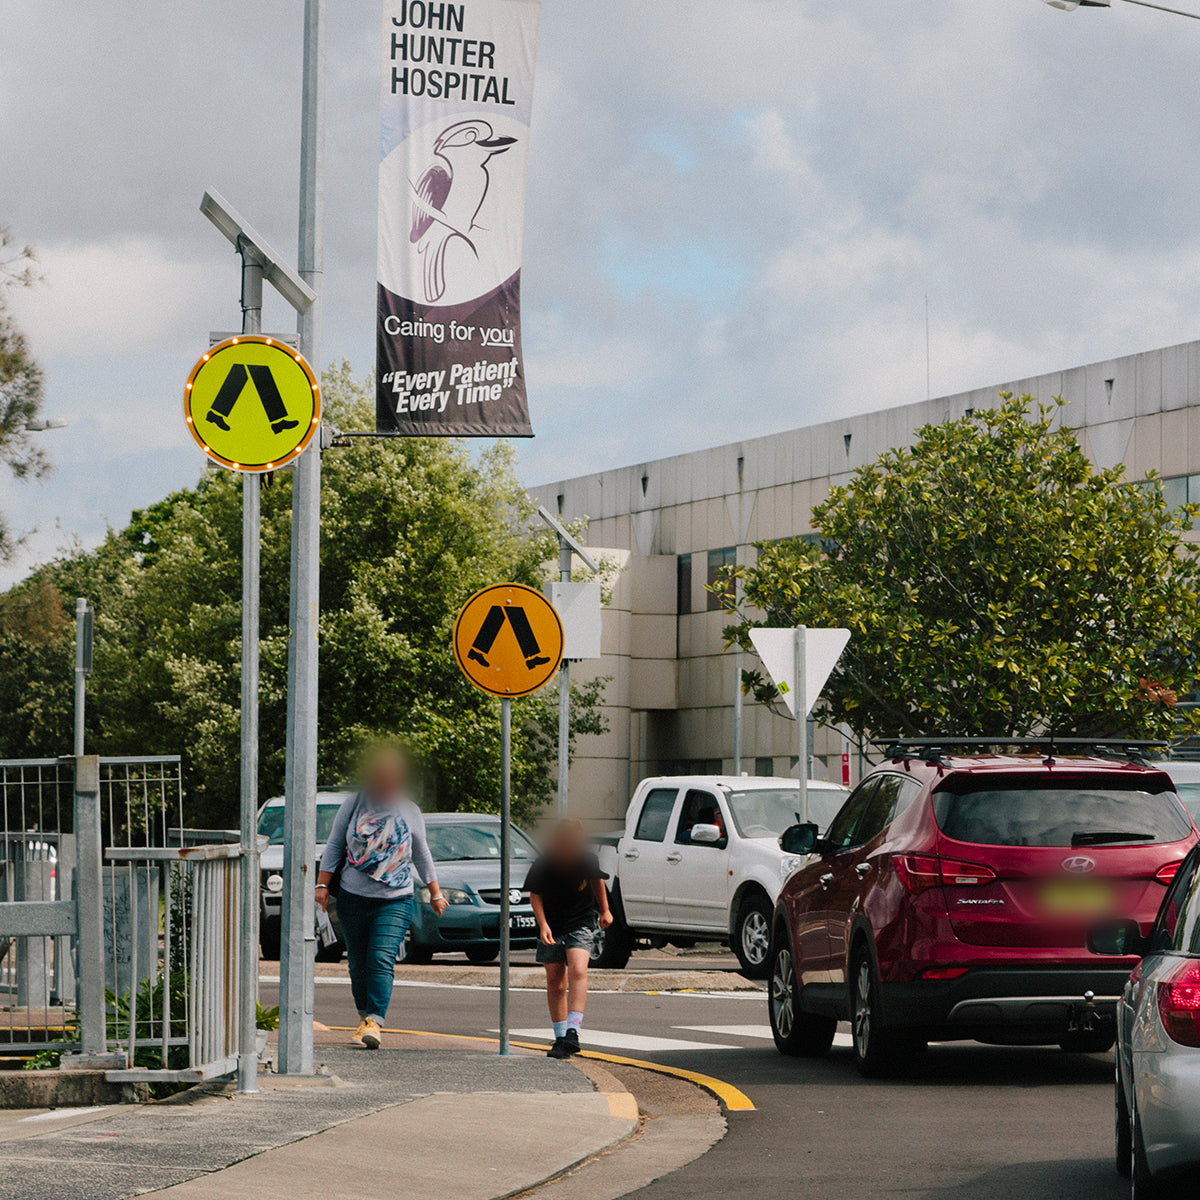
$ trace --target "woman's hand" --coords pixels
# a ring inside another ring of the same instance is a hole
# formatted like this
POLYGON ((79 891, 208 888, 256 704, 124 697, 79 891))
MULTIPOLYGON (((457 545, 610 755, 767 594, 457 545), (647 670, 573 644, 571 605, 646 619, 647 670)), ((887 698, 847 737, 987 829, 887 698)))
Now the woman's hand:
POLYGON ((444 913, 449 906, 448 901, 440 893, 430 897, 430 903, 434 913, 437 918, 441 918, 444 913))
POLYGON ((327 885, 318 885, 315 892, 315 901, 318 907, 323 911, 327 911, 329 899, 329 891, 327 885))
POLYGON ((551 929, 547 923, 543 922, 539 927, 539 941, 546 946, 553 946, 555 943, 555 937, 551 929))
POLYGON ((614 919, 611 910, 606 909, 600 913, 598 921, 600 929, 605 930, 611 927, 614 919))

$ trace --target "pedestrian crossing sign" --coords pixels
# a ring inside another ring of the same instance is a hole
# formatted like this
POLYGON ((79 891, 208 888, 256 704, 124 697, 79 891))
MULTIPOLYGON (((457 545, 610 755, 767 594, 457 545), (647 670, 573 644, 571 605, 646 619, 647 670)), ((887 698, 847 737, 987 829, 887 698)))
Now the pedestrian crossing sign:
POLYGON ((320 421, 320 384, 302 355, 277 338, 240 334, 214 345, 196 364, 188 378, 184 398, 184 416, 194 438, 212 460, 235 471, 261 473, 275 470, 294 460, 310 442, 320 421))
POLYGON ((560 666, 563 649, 563 628, 556 610, 540 592, 523 585, 511 583, 491 586, 473 595, 462 608, 454 627, 454 652, 460 668, 469 680, 482 690, 501 697, 524 696, 538 690, 553 678, 560 666))

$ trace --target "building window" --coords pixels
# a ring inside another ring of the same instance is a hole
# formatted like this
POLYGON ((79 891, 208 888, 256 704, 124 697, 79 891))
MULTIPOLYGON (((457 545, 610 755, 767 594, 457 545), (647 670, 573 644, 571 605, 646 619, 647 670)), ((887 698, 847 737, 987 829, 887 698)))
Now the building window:
POLYGON ((755 757, 755 775, 758 777, 771 777, 773 774, 773 759, 770 757, 755 757))
MULTIPOLYGON (((710 589, 716 585, 721 572, 736 565, 736 547, 727 547, 717 550, 709 550, 707 557, 707 584, 710 589)), ((716 592, 709 590, 707 595, 707 611, 718 611, 722 608, 719 596, 716 592)))
POLYGON ((692 586, 692 558, 691 554, 678 555, 677 562, 677 613, 682 615, 692 612, 691 600, 692 586))

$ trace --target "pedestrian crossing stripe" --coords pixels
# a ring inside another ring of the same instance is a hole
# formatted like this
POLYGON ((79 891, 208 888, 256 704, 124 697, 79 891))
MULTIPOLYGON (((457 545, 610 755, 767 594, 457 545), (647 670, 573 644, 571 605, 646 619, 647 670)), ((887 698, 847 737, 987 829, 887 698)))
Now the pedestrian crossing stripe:
POLYGON ((184 414, 189 430, 210 459, 237 472, 271 472, 293 461, 306 448, 316 432, 320 419, 320 388, 311 368, 300 354, 276 338, 239 334, 212 347, 195 365, 184 388, 184 414))

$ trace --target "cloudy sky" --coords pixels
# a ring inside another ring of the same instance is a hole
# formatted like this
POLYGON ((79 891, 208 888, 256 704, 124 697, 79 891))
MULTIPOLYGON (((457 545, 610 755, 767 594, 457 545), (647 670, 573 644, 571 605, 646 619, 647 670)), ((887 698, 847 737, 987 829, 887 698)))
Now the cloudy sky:
MULTIPOLYGON (((545 0, 531 149, 524 283, 526 359, 536 440, 519 444, 523 475, 531 484, 924 398, 924 297, 931 298, 933 391, 939 394, 1193 338, 1200 332, 1200 71, 1200 24, 1122 4, 1066 14, 1026 0, 545 0)), ((0 477, 0 506, 31 539, 21 561, 0 575, 3 585, 77 538, 90 545, 135 509, 197 479, 201 458, 179 418, 179 389, 209 330, 237 328, 237 259, 196 209, 205 186, 218 188, 278 247, 295 246, 301 5, 298 0, 49 5, 42 0, 0 0, 1 223, 39 248, 45 284, 17 298, 17 314, 48 374, 47 415, 68 418, 70 428, 42 435, 56 470, 37 485, 0 477)), ((345 357, 363 371, 373 363, 379 11, 375 0, 331 3, 324 361, 345 357)), ((266 328, 292 328, 282 304, 268 300, 266 328)))

